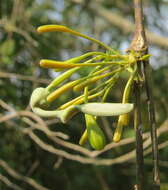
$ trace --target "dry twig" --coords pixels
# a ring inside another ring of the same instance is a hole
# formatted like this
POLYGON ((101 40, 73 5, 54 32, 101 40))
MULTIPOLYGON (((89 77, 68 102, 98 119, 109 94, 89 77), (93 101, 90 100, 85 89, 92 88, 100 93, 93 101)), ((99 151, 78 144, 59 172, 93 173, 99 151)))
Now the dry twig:
POLYGON ((24 190, 22 188, 17 185, 13 183, 6 177, 1 174, 0 175, 0 181, 1 181, 5 184, 11 189, 18 190, 24 190))
POLYGON ((17 172, 8 165, 5 161, 0 159, 0 166, 4 169, 5 169, 6 172, 14 178, 18 180, 24 181, 25 182, 37 190, 49 190, 49 189, 39 184, 34 180, 33 179, 22 175, 17 172))

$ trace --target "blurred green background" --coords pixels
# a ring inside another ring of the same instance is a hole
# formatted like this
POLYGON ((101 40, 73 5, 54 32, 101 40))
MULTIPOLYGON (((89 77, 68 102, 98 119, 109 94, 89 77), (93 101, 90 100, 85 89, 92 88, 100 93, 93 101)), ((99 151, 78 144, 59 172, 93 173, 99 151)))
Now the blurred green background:
MULTIPOLYGON (((34 88, 40 86, 44 87, 55 77, 59 74, 47 69, 39 68, 38 64, 40 59, 45 58, 60 60, 64 60, 85 53, 89 51, 98 49, 97 45, 90 42, 67 34, 59 33, 49 33, 42 35, 37 34, 36 29, 38 26, 46 24, 62 24, 88 35, 93 36, 114 48, 123 52, 127 49, 132 38, 134 18, 132 1, 128 0, 61 0, 0 0, 0 100, 0 137, 0 189, 4 190, 17 189, 31 190, 43 188, 34 186, 27 182, 27 179, 31 178, 44 187, 53 190, 61 189, 62 190, 123 190, 132 189, 136 181, 135 173, 136 173, 135 156, 118 164, 97 166, 93 164, 83 164, 49 152, 43 149, 33 140, 23 132, 23 129, 31 127, 25 122, 26 117, 19 117, 7 118, 10 114, 25 110, 30 112, 29 102, 30 96, 34 88), (9 169, 11 168, 20 174, 18 176, 9 169)), ((148 37, 150 44, 149 51, 152 56, 151 59, 153 83, 153 91, 154 95, 158 128, 163 126, 165 131, 159 135, 160 151, 159 149, 161 186, 161 190, 168 190, 168 124, 167 120, 168 106, 168 13, 168 0, 145 0, 144 5, 145 22, 148 32, 148 37)), ((71 121, 67 125, 58 123, 57 120, 47 120, 48 127, 53 131, 60 131, 68 135, 70 142, 77 144, 85 125, 83 116, 79 114, 71 121)), ((116 158, 127 153, 135 148, 134 143, 119 147, 114 148, 98 158, 116 158)), ((152 181, 152 157, 149 145, 149 152, 145 157, 145 169, 146 189, 150 189, 152 181)), ((80 153, 62 146, 52 141, 42 132, 36 129, 35 133, 40 139, 58 149, 66 151, 75 155, 81 155, 80 153)), ((115 128, 116 119, 108 119, 104 118, 99 122, 106 127, 106 135, 110 139, 115 128)), ((147 111, 144 92, 142 94, 144 101, 142 105, 143 110, 144 128, 144 132, 149 131, 146 120, 147 120, 147 111)), ((120 88, 110 95, 109 101, 120 100, 120 92, 123 87, 123 83, 119 81, 120 88)), ((66 93, 54 104, 56 105, 74 97, 74 93, 66 93)), ((132 126, 124 130, 124 138, 134 137, 134 131, 132 126)), ((82 72, 77 75, 84 75, 82 72)))

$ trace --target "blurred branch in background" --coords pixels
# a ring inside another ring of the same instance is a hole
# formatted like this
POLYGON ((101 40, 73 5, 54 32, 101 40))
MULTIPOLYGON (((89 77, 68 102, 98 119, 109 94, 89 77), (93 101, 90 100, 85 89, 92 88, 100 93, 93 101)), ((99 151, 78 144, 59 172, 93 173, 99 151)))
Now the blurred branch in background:
MULTIPOLYGON (((129 34, 133 32, 134 32, 135 28, 134 24, 127 19, 126 19, 118 13, 113 12, 106 9, 101 6, 99 2, 98 4, 96 1, 89 4, 89 8, 98 16, 103 18, 112 25, 120 29, 123 33, 124 34, 129 34)), ((168 38, 158 35, 148 30, 146 30, 147 40, 148 38, 149 43, 154 45, 159 46, 166 49, 168 48, 168 38)), ((73 2, 78 4, 82 4, 83 2, 83 0, 70 0, 73 2)))
POLYGON ((6 172, 14 178, 18 180, 24 181, 25 182, 32 186, 34 189, 41 190, 47 190, 49 189, 42 186, 32 179, 28 177, 22 175, 17 172, 11 168, 9 166, 5 161, 1 160, 0 161, 0 166, 4 169, 5 169, 6 172))
POLYGON ((17 190, 24 190, 22 188, 15 184, 10 181, 9 180, 8 178, 0 174, 0 181, 2 181, 5 185, 6 183, 6 186, 12 189, 17 190))
POLYGON ((49 84, 50 80, 46 79, 41 79, 30 76, 20 75, 22 74, 10 73, 0 71, 0 78, 5 78, 14 79, 23 80, 35 82, 46 84, 49 84))
MULTIPOLYGON (((22 120, 27 123, 30 127, 21 130, 24 134, 28 134, 32 140, 36 143, 43 149, 49 152, 60 156, 68 159, 77 161, 85 164, 106 165, 110 165, 127 161, 134 158, 135 156, 135 150, 134 150, 116 158, 112 159, 93 159, 96 157, 101 154, 114 148, 123 146, 135 142, 135 138, 130 138, 121 140, 118 144, 114 143, 113 142, 107 145, 106 146, 103 150, 99 151, 91 151, 80 146, 65 141, 58 138, 59 137, 66 140, 67 139, 67 135, 60 132, 52 132, 46 124, 44 120, 43 120, 32 112, 24 111, 16 112, 16 111, 13 113, 8 113, 7 115, 0 117, 0 123, 5 122, 14 118, 22 116, 22 120), (57 149, 53 146, 49 144, 46 143, 36 135, 33 131, 36 129, 42 131, 50 139, 56 144, 58 144, 64 147, 77 151, 77 153, 81 153, 88 157, 82 157, 78 154, 74 154, 74 155, 62 150, 63 149, 57 149), (34 120, 38 123, 37 124, 28 119, 29 118, 30 118, 34 120)), ((164 133, 168 131, 168 120, 167 120, 158 128, 157 135, 158 137, 164 133)), ((144 149, 152 145, 151 144, 150 133, 148 132, 144 133, 143 137, 144 141, 144 149)), ((1 99, 0 103, 2 107, 5 103, 2 100, 1 99)), ((145 153, 148 154, 152 151, 145 153)), ((160 146, 160 149, 164 147, 160 146)), ((9 107, 9 104, 8 106, 5 107, 9 107)), ((166 143, 165 146, 167 145, 166 143)))

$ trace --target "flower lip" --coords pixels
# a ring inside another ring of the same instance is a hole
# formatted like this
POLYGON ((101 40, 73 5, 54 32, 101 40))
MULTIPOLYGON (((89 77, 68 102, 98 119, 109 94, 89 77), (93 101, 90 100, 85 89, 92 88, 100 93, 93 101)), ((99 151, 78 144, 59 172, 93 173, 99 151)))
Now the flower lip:
POLYGON ((92 102, 94 103, 90 103, 79 105, 74 106, 82 112, 86 114, 88 114, 96 116, 116 116, 128 113, 133 110, 133 104, 129 103, 123 104, 125 103, 100 103, 92 102))

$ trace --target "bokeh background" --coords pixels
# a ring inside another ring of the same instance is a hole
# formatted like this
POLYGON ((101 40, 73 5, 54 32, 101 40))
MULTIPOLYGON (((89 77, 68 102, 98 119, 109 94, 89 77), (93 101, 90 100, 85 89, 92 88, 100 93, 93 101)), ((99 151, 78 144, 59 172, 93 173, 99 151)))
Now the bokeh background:
MULTIPOLYGON (((66 34, 60 33, 49 33, 42 35, 37 34, 36 29, 38 26, 46 24, 62 24, 88 35, 93 36, 114 48, 120 50, 123 54, 129 46, 133 34, 134 26, 133 3, 129 0, 57 0, 0 0, 0 124, 0 189, 5 190, 13 189, 18 190, 46 189, 55 190, 59 189, 64 190, 121 190, 132 189, 136 182, 135 171, 136 173, 135 154, 134 150, 135 148, 134 140, 130 143, 114 148, 99 156, 97 160, 106 159, 115 159, 125 155, 124 159, 118 163, 112 162, 109 164, 95 165, 96 161, 87 164, 86 160, 82 161, 77 156, 87 157, 71 144, 66 146, 67 142, 77 144, 84 128, 84 119, 82 114, 77 115, 74 119, 67 124, 60 124, 56 119, 50 120, 40 120, 40 118, 34 116, 29 107, 29 100, 33 89, 39 86, 45 87, 52 79, 61 73, 38 67, 39 60, 43 58, 49 58, 59 60, 65 60, 72 57, 77 56, 92 50, 102 50, 96 45, 86 40, 66 34), (54 141, 51 134, 46 135, 46 132, 32 128, 36 125, 47 125, 48 129, 53 132, 61 132, 59 137, 54 141), (26 133, 30 128, 34 135, 26 133), (40 146, 39 141, 44 144, 44 146, 40 146), (63 154, 58 151, 64 151, 63 154), (74 157, 69 156, 71 153, 74 157)), ((149 53, 152 55, 150 61, 152 68, 153 89, 156 111, 156 116, 159 132, 159 148, 161 187, 162 190, 168 190, 168 96, 168 0, 144 0, 144 8, 145 22, 149 44, 149 53)), ((152 165, 151 144, 149 143, 145 150, 145 168, 146 189, 149 189, 152 182, 152 165)), ((116 118, 109 119, 103 118, 99 121, 106 131, 106 135, 110 142, 113 132, 115 128, 116 118)), ((119 81, 118 88, 109 96, 109 101, 120 100, 120 92, 123 88, 123 83, 119 81)), ((144 95, 144 103, 142 104, 144 125, 144 133, 148 135, 149 129, 147 124, 147 109, 144 95)), ((135 134, 132 125, 124 130, 124 138, 134 139, 135 134)), ((63 94, 54 106, 74 97, 74 92, 63 94)), ((74 77, 83 76, 87 69, 73 76, 74 77)))

